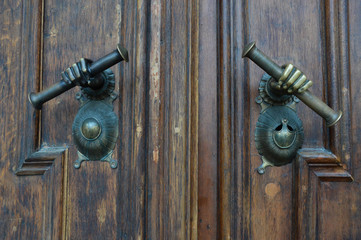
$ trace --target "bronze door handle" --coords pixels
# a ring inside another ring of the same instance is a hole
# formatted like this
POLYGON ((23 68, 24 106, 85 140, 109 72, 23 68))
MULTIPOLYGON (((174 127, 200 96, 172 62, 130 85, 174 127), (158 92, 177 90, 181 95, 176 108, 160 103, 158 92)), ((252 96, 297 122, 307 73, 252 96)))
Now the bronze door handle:
POLYGON ((256 46, 254 41, 245 46, 242 53, 243 57, 248 57, 266 72, 262 77, 259 86, 259 95, 255 100, 261 107, 261 111, 256 125, 255 134, 255 141, 258 152, 261 155, 262 163, 257 169, 259 174, 264 174, 267 166, 282 166, 291 163, 296 156, 298 151, 302 146, 304 139, 304 134, 302 121, 298 117, 296 111, 296 103, 300 100, 326 120, 327 127, 334 125, 339 121, 342 115, 341 111, 337 112, 332 109, 322 101, 311 93, 308 89, 312 85, 312 81, 308 80, 302 72, 291 64, 284 67, 280 67, 261 51, 256 46))
MULTIPOLYGON (((301 93, 295 91, 294 95, 298 98, 319 115, 326 120, 326 126, 328 127, 332 126, 338 122, 342 116, 342 111, 337 112, 332 109, 326 104, 318 98, 312 94, 309 90, 306 90, 301 93)), ((275 79, 278 80, 284 75, 285 70, 272 61, 269 57, 256 47, 255 42, 251 42, 245 46, 243 50, 242 57, 247 57, 251 59, 255 63, 267 73, 275 79)))
MULTIPOLYGON (((48 101, 63 93, 79 84, 84 87, 91 85, 90 83, 81 84, 75 81, 73 82, 68 82, 63 79, 57 83, 50 87, 38 93, 30 93, 28 97, 30 102, 33 106, 33 107, 37 109, 41 109, 43 104, 48 101)), ((128 51, 123 47, 118 44, 117 49, 105 56, 92 63, 88 68, 87 71, 90 77, 93 77, 114 65, 124 60, 128 63, 128 51)))
POLYGON ((80 106, 77 114, 75 117, 72 128, 72 134, 73 140, 78 151, 78 158, 74 163, 74 167, 78 169, 83 161, 102 161, 109 162, 111 168, 116 168, 118 164, 116 160, 112 158, 113 151, 115 147, 118 137, 118 125, 119 123, 117 115, 114 111, 113 104, 118 95, 114 92, 115 86, 115 78, 114 73, 108 68, 124 60, 128 63, 128 51, 124 48, 118 45, 116 50, 101 58, 94 62, 88 59, 81 58, 81 60, 65 70, 62 74, 62 80, 45 90, 39 93, 29 93, 29 100, 35 109, 40 109, 44 103, 66 91, 76 86, 81 86, 81 91, 76 94, 76 98, 79 102, 80 106))

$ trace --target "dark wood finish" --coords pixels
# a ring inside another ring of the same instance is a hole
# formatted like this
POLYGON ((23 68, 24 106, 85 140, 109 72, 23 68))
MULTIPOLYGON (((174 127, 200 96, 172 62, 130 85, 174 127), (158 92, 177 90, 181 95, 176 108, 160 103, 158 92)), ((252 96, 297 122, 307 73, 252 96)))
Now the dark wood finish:
MULTIPOLYGON (((353 180, 352 176, 348 173, 340 163, 336 156, 324 149, 303 149, 299 151, 298 158, 294 166, 294 197, 294 216, 293 220, 294 236, 298 239, 313 239, 322 234, 321 229, 323 223, 319 217, 323 213, 320 208, 323 204, 320 194, 322 190, 322 184, 328 182, 352 182, 353 180)), ((328 231, 335 231, 330 229, 328 231)))
POLYGON ((231 199, 231 174, 233 154, 232 144, 233 140, 232 127, 232 102, 233 96, 231 91, 233 82, 231 81, 233 73, 231 72, 232 68, 231 37, 231 9, 230 2, 226 1, 220 1, 219 10, 219 20, 218 43, 220 47, 219 49, 218 62, 219 66, 218 97, 218 110, 219 114, 218 127, 218 147, 219 151, 218 156, 218 177, 219 185, 218 183, 219 195, 218 212, 219 224, 217 237, 221 239, 231 239, 231 208, 232 204, 231 199))
POLYGON ((218 71, 217 46, 217 16, 218 6, 217 1, 199 1, 199 73, 198 77, 199 85, 199 103, 198 154, 198 223, 198 239, 211 239, 217 236, 218 223, 217 219, 217 179, 218 153, 217 142, 211 139, 217 139, 217 112, 217 107, 218 99, 217 95, 218 83, 218 71))
POLYGON ((15 174, 19 176, 42 175, 48 170, 50 169, 54 162, 57 158, 62 156, 66 150, 66 148, 64 147, 43 147, 38 151, 34 153, 33 153, 21 163, 21 166, 16 170, 15 174))
POLYGON ((114 204, 117 204, 117 213, 114 220, 118 230, 117 238, 124 239, 130 237, 142 239, 145 238, 146 229, 145 216, 146 205, 144 200, 147 193, 145 188, 146 174, 146 163, 147 149, 145 143, 146 135, 147 131, 146 126, 146 107, 145 103, 146 99, 147 70, 147 58, 146 39, 148 23, 145 17, 149 9, 149 5, 144 1, 128 1, 121 7, 118 2, 118 11, 122 12, 122 17, 118 23, 118 27, 122 27, 118 37, 125 47, 129 50, 130 56, 130 62, 124 66, 121 66, 121 76, 117 76, 119 80, 120 96, 118 110, 119 108, 121 123, 121 144, 115 147, 123 150, 118 153, 120 162, 120 174, 118 178, 114 183, 119 192, 114 204), (129 14, 123 15, 124 10, 129 14))
POLYGON ((269 0, 240 1, 192 0, 115 1, 5 0, 0 5, 0 83, 0 131, 2 138, 0 146, 0 235, 5 239, 358 239, 361 234, 360 185, 361 128, 358 123, 361 110, 360 97, 361 55, 360 0, 293 1, 269 0), (243 46, 252 40, 279 65, 290 62, 301 69, 314 83, 312 92, 332 107, 343 110, 344 116, 338 125, 327 130, 322 119, 301 102, 297 108, 305 130, 305 142, 293 164, 268 170, 262 177, 255 170, 261 163, 254 141, 254 131, 260 109, 255 101, 262 72, 256 65, 241 57, 243 46), (45 104, 41 112, 35 111, 27 101, 27 93, 40 90, 57 82, 62 71, 81 57, 96 59, 113 50, 118 42, 129 50, 129 63, 122 63, 112 68, 116 77, 116 87, 119 97, 114 106, 119 118, 120 137, 113 156, 120 164, 114 171, 107 163, 85 162, 78 171, 71 166, 77 156, 71 137, 71 124, 79 108, 74 96, 79 89, 70 91, 45 104))
POLYGON ((347 165, 347 168, 351 168, 350 148, 350 128, 351 124, 350 119, 350 92, 345 89, 350 89, 349 57, 348 48, 349 50, 348 33, 349 29, 348 22, 348 1, 339 1, 329 0, 325 2, 325 37, 326 65, 327 88, 331 90, 327 92, 329 104, 335 108, 339 108, 343 109, 343 120, 333 128, 331 128, 329 137, 325 139, 326 141, 326 146, 329 146, 333 153, 339 156, 343 162, 347 165))
POLYGON ((323 149, 309 149, 305 148, 300 150, 298 154, 300 159, 299 162, 307 164, 307 168, 312 171, 317 176, 320 181, 325 182, 352 182, 353 178, 350 173, 345 170, 346 166, 342 164, 338 158, 330 152, 323 149))
MULTIPOLYGON (((60 239, 62 235, 63 212, 62 207, 62 194, 65 189, 62 183, 62 177, 69 157, 63 149, 50 158, 55 158, 50 169, 41 176, 15 176, 16 171, 27 163, 28 157, 40 147, 40 128, 39 115, 30 106, 27 100, 27 93, 37 88, 42 74, 41 70, 42 26, 43 6, 41 1, 32 0, 30 1, 1 1, 0 6, 1 35, 0 40, 0 117, 1 134, 0 155, 0 235, 2 239, 60 239)), ((40 155, 36 152, 35 157, 40 155)), ((32 169, 29 173, 34 173, 32 169)))

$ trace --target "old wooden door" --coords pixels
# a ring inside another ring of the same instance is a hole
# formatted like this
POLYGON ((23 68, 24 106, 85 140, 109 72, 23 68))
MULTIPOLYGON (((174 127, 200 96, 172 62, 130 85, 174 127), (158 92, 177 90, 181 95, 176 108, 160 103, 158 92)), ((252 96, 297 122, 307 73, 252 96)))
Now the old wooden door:
POLYGON ((2 0, 0 6, 0 239, 361 239, 361 160, 360 93, 361 59, 361 2, 357 0, 303 0, 289 1, 279 0, 227 1, 205 0, 101 1, 61 0, 2 0), (337 126, 327 129, 322 119, 302 103, 298 104, 298 112, 305 128, 305 142, 295 161, 287 166, 269 169, 263 176, 254 171, 261 163, 254 141, 254 130, 260 109, 255 100, 263 71, 254 64, 241 58, 242 47, 251 40, 257 41, 258 46, 280 65, 290 62, 299 67, 314 83, 311 91, 334 108, 343 110, 344 116, 337 126), (46 88, 60 80, 60 73, 81 57, 97 59, 114 49, 119 42, 129 50, 130 63, 121 63, 112 68, 116 77, 116 90, 120 97, 114 104, 119 117, 120 138, 113 157, 119 161, 118 169, 112 170, 106 162, 86 162, 77 170, 72 165, 77 156, 71 137, 71 125, 79 107, 74 95, 79 89, 69 91, 44 105, 42 111, 33 110, 27 99, 28 93, 46 88))

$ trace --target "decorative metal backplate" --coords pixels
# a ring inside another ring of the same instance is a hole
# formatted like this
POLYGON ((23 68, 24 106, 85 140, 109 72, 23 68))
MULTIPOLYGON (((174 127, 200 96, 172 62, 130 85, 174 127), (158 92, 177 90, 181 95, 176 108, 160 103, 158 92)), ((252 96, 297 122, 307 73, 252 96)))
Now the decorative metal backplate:
POLYGON ((78 151, 78 158, 74 163, 74 168, 80 168, 82 161, 106 161, 110 163, 111 168, 117 168, 117 161, 111 158, 118 138, 118 119, 113 110, 113 102, 118 96, 113 92, 115 83, 114 80, 114 73, 108 69, 101 73, 105 81, 102 87, 96 90, 89 88, 82 88, 80 93, 79 91, 76 96, 80 103, 80 108, 74 120, 72 130, 73 139, 78 151))
POLYGON ((257 169, 260 174, 265 173, 265 168, 269 166, 281 166, 290 163, 295 157, 298 150, 302 145, 304 137, 302 122, 298 117, 296 113, 295 106, 298 101, 293 95, 282 95, 278 96, 269 89, 269 81, 273 80, 268 74, 264 74, 261 80, 259 88, 260 96, 257 97, 256 102, 261 105, 261 112, 256 125, 255 136, 256 147, 262 159, 263 164, 257 169))

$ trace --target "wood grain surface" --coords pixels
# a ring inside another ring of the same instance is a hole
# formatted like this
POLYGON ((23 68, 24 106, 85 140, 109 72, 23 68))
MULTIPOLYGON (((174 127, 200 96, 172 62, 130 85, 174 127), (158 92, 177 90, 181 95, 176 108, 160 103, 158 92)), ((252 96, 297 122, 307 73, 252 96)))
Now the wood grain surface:
POLYGON ((0 239, 359 239, 361 235, 361 191, 360 184, 361 128, 358 123, 360 114, 361 36, 361 2, 357 0, 292 1, 272 0, 237 1, 195 0, 111 1, 3 0, 0 6, 0 239), (293 163, 282 167, 269 168, 263 176, 254 171, 262 163, 254 143, 254 132, 260 109, 254 100, 258 95, 258 86, 263 70, 241 56, 243 45, 255 40, 258 47, 280 65, 293 62, 314 84, 310 91, 332 107, 344 111, 343 119, 334 127, 327 129, 323 119, 301 102, 296 108, 304 125, 305 143, 293 163), (129 50, 129 60, 111 68, 115 74, 117 99, 113 106, 119 118, 119 137, 113 157, 118 160, 118 169, 113 169, 105 162, 84 162, 78 171, 72 166, 77 157, 71 134, 71 125, 80 105, 74 97, 79 88, 71 90, 46 103, 41 111, 34 110, 27 101, 28 92, 37 92, 59 81, 62 71, 83 57, 96 59, 113 50, 118 42, 129 50))

